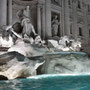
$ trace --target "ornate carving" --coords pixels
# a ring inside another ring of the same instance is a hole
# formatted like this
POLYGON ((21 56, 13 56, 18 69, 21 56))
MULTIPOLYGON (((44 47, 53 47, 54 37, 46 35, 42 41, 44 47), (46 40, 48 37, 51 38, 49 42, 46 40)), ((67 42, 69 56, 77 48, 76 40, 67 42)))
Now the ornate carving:
POLYGON ((13 0, 13 2, 19 5, 25 5, 23 6, 27 5, 31 6, 29 5, 35 5, 38 1, 39 0, 34 0, 30 1, 32 0, 28 1, 17 0, 13 0))
POLYGON ((56 5, 61 6, 62 0, 51 0, 51 3, 56 5))
POLYGON ((77 21, 78 24, 84 24, 84 20, 82 18, 78 18, 77 21))
POLYGON ((72 0, 73 3, 76 3, 78 1, 76 0, 72 0))
POLYGON ((73 15, 71 13, 69 17, 71 22, 73 21, 73 15))

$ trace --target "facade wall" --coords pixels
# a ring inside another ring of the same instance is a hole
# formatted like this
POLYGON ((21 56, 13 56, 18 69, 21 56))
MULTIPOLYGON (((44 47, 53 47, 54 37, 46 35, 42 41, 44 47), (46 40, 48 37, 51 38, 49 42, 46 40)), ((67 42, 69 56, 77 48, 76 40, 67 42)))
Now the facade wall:
POLYGON ((29 6, 29 17, 31 20, 35 28, 36 32, 40 35, 41 35, 42 39, 52 38, 52 21, 56 14, 57 17, 58 16, 59 25, 58 26, 58 31, 57 36, 61 37, 62 36, 67 35, 77 37, 81 37, 82 39, 83 46, 84 46, 86 50, 88 50, 90 45, 90 0, 33 0, 33 3, 30 4, 30 2, 28 3, 27 1, 24 3, 19 0, 0 0, 0 26, 5 25, 13 24, 18 21, 19 21, 17 17, 16 16, 17 11, 20 9, 27 8, 25 7, 29 6), (16 3, 14 2, 12 1, 16 1, 16 3))
POLYGON ((86 0, 68 0, 69 10, 69 15, 70 21, 69 19, 70 23, 71 25, 72 23, 72 33, 69 34, 75 37, 81 37, 82 41, 82 43, 85 49, 88 50, 90 43, 89 31, 88 27, 90 22, 89 23, 90 18, 89 20, 90 14, 89 15, 90 11, 88 10, 90 6, 90 1, 88 0, 87 1, 86 3, 86 0))

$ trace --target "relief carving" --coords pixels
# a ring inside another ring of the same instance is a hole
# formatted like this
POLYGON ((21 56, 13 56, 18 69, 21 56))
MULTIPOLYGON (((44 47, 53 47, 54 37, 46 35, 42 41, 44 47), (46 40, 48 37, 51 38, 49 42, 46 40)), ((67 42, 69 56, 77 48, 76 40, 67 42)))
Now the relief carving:
POLYGON ((51 3, 55 5, 61 6, 62 0, 51 0, 51 3))

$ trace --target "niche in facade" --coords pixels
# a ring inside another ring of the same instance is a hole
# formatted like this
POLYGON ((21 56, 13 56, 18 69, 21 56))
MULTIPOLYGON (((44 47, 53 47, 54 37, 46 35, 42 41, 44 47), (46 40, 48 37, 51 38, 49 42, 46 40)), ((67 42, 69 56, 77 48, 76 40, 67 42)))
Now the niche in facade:
POLYGON ((52 31, 51 29, 52 32, 52 36, 60 36, 60 14, 61 13, 51 12, 51 27, 52 31))

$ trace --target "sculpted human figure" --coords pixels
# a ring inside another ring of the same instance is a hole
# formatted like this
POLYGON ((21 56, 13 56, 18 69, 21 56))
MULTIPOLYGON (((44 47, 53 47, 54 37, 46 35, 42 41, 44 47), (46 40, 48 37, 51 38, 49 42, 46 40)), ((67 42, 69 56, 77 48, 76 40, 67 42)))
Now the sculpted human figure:
POLYGON ((19 11, 18 10, 18 14, 17 12, 20 22, 21 20, 21 25, 23 26, 22 37, 23 37, 23 39, 25 34, 28 36, 29 38, 32 31, 35 36, 36 34, 35 30, 30 20, 27 16, 26 14, 27 14, 25 10, 24 9, 19 11))
POLYGON ((58 17, 56 15, 55 17, 52 21, 52 36, 57 36, 58 30, 58 29, 60 22, 58 21, 58 17))

